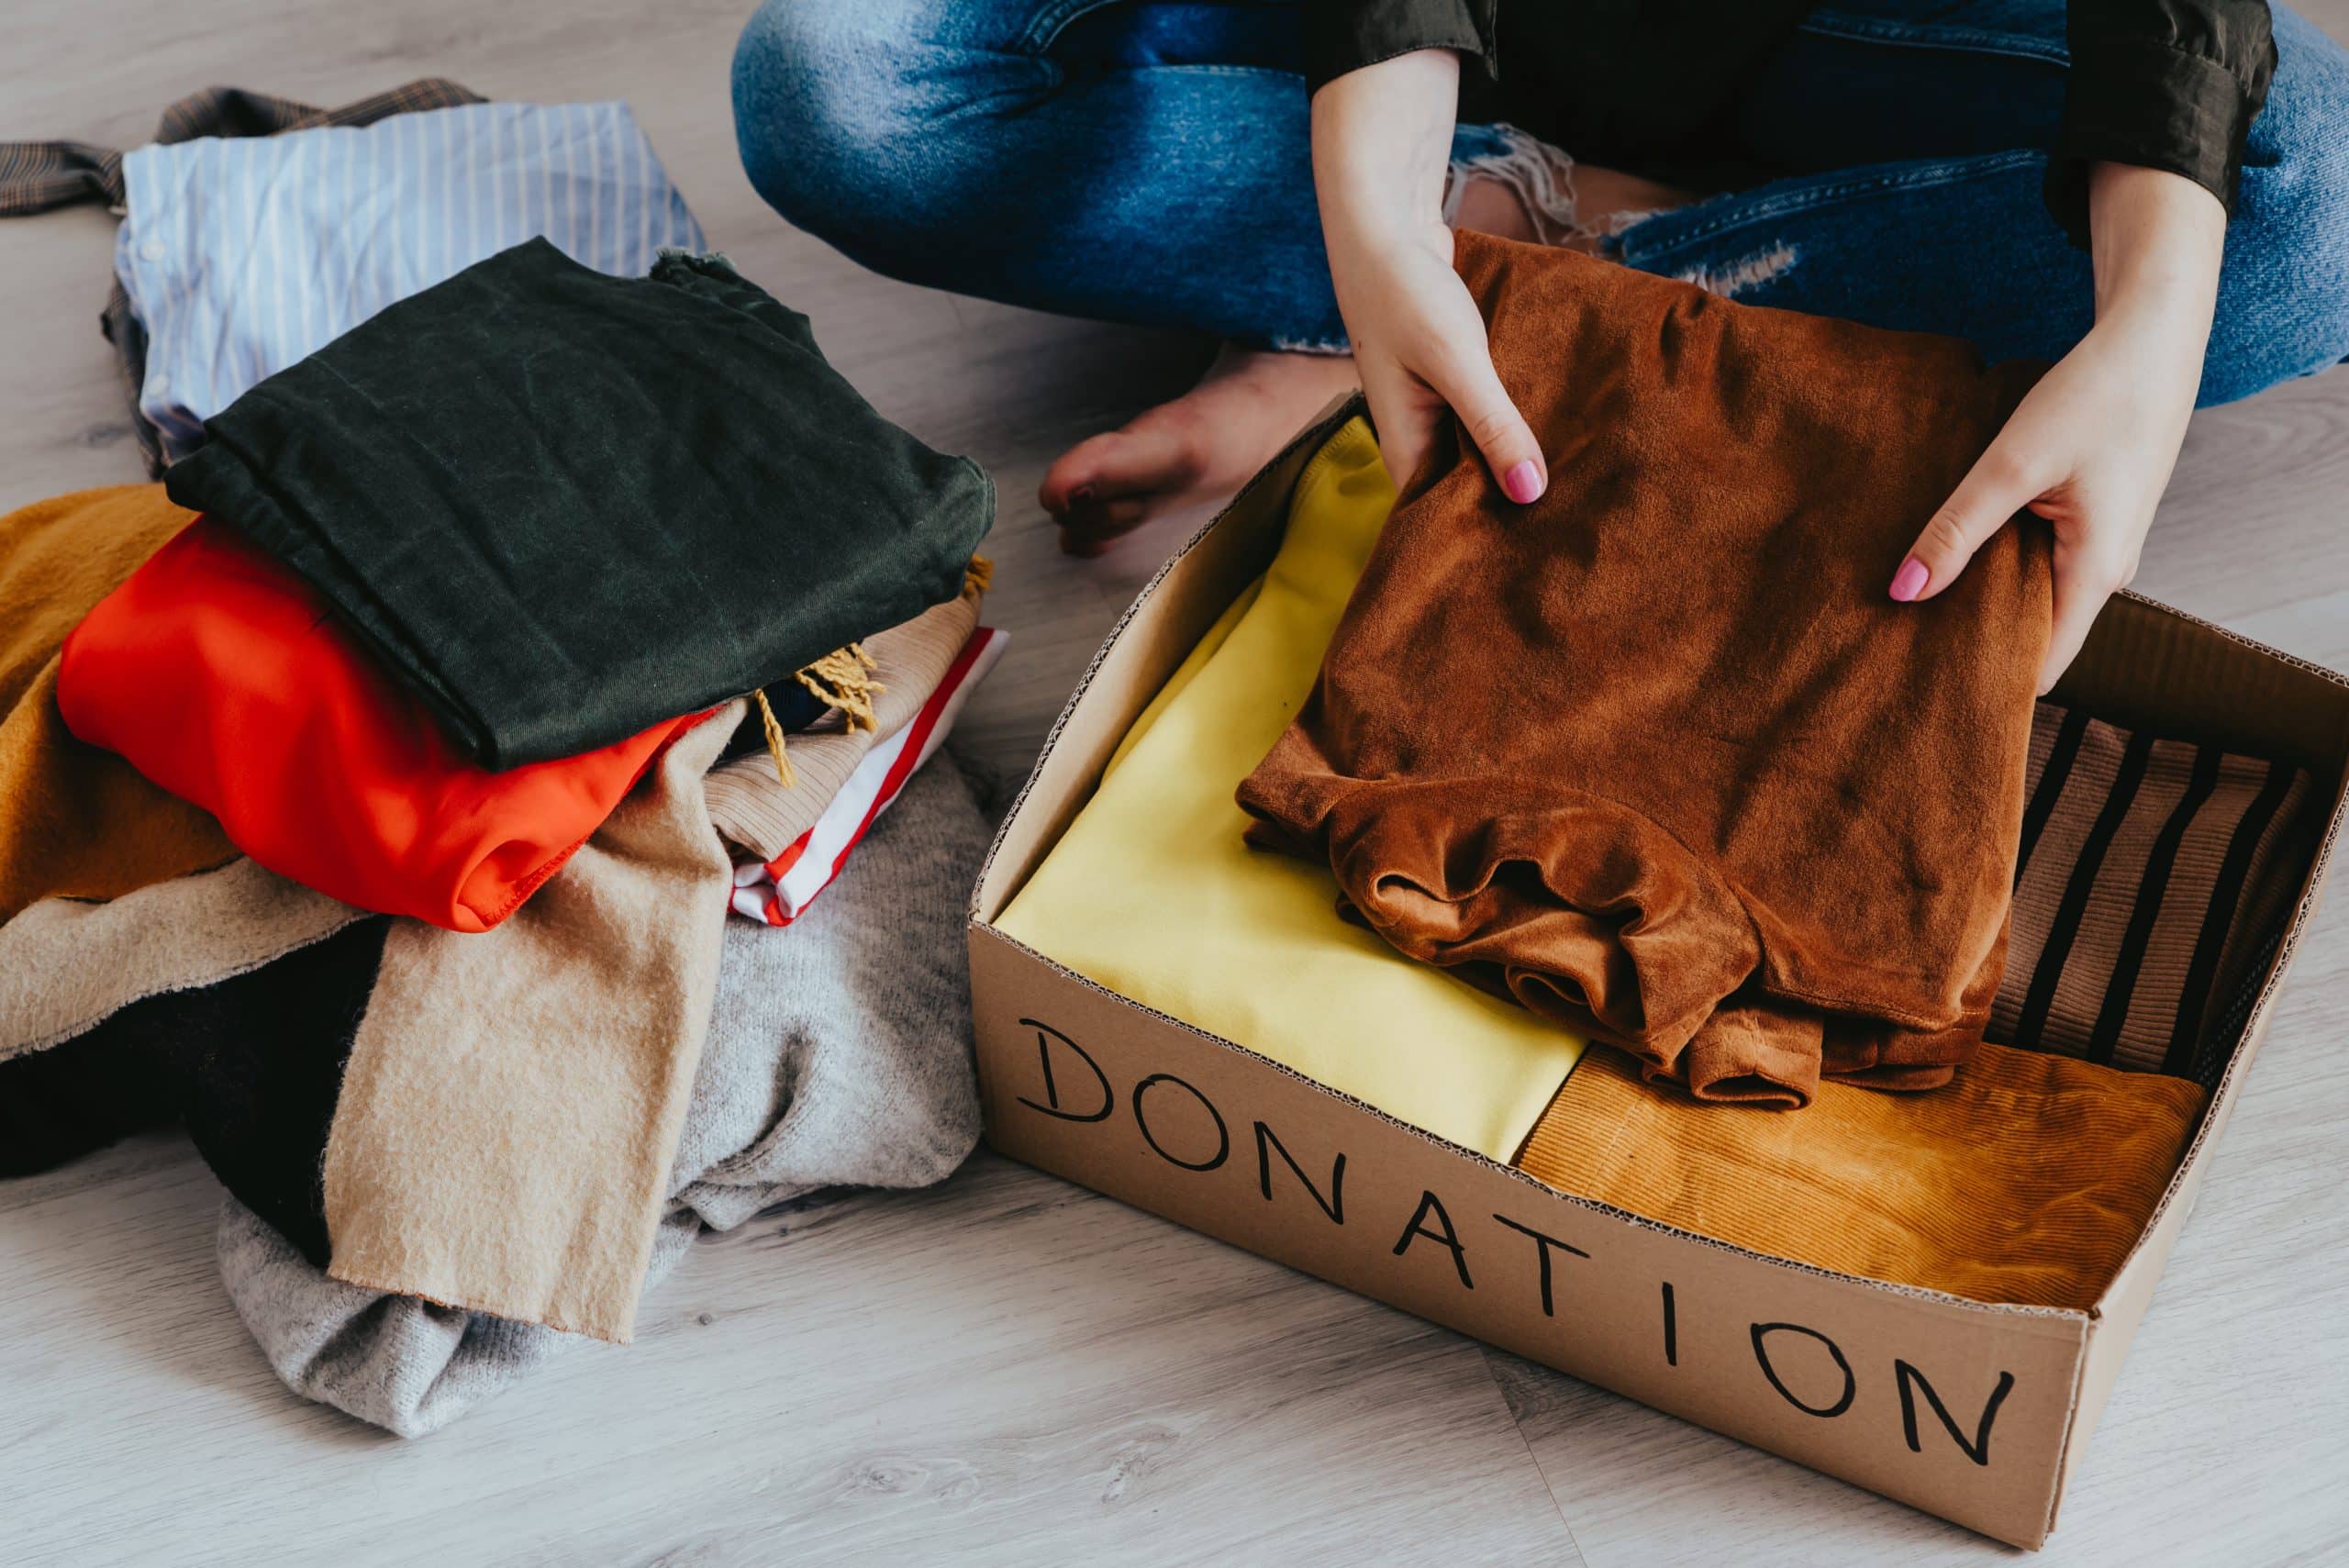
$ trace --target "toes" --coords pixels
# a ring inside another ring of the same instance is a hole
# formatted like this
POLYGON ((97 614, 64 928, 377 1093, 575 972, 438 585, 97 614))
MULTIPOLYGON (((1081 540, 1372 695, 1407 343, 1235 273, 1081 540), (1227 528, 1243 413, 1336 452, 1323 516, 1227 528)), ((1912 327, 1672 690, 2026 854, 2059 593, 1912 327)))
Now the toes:
POLYGON ((1097 557, 1105 552, 1110 541, 1147 522, 1163 506, 1163 498, 1154 493, 1112 499, 1089 499, 1061 515, 1061 548, 1068 554, 1086 558, 1097 557))
POLYGON ((1046 512, 1056 517, 1064 516, 1074 506, 1090 500, 1093 496, 1092 464, 1085 460, 1085 449, 1093 443, 1088 441, 1063 454, 1048 470, 1039 488, 1038 501, 1046 512))
POLYGON ((1132 443, 1123 431, 1111 431, 1091 437, 1070 449, 1052 463, 1040 486, 1039 500, 1047 512, 1062 517, 1097 499, 1126 494, 1136 488, 1138 464, 1129 449, 1132 443))

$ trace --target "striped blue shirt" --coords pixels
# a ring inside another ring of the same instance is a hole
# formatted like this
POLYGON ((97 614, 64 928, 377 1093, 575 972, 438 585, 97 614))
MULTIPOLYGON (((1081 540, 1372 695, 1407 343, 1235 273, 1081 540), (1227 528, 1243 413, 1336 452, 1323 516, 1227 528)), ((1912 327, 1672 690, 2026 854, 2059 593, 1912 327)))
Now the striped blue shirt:
POLYGON ((268 138, 209 139, 141 148, 125 157, 126 219, 117 235, 116 269, 150 342, 139 406, 160 431, 167 458, 174 462, 202 443, 201 423, 248 389, 388 306, 502 250, 541 235, 582 264, 613 275, 642 276, 664 245, 706 250, 705 238, 627 106, 615 103, 548 106, 494 103, 397 116, 362 128, 323 128, 268 138))

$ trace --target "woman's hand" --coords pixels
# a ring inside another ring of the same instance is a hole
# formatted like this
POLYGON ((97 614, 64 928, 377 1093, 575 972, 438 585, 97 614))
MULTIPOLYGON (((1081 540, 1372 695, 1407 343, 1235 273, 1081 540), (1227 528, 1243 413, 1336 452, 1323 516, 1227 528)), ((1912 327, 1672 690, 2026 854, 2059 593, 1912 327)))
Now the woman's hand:
POLYGON ((2106 599, 2132 579, 2154 514, 2173 469, 2195 401, 2215 302, 2226 215, 2218 201, 2198 184, 2167 172, 2107 163, 2091 172, 2090 220, 2097 287, 2097 324, 2037 384, 1924 530, 1891 581, 1891 597, 1904 601, 1932 597, 1957 577, 1973 553, 2021 510, 2031 510, 2052 524, 2054 537, 2054 629, 2038 685, 2047 692, 2076 655, 2106 599))
POLYGON ((1389 473, 1398 484, 1408 482, 1427 453, 1437 423, 1447 408, 1455 413, 1511 500, 1529 503, 1546 488, 1546 472, 1540 448, 1492 369, 1482 315, 1452 266, 1452 234, 1441 216, 1455 117, 1459 62, 1450 50, 1417 50, 1348 72, 1321 87, 1312 101, 1312 142, 1316 185, 1333 284, 1389 473))

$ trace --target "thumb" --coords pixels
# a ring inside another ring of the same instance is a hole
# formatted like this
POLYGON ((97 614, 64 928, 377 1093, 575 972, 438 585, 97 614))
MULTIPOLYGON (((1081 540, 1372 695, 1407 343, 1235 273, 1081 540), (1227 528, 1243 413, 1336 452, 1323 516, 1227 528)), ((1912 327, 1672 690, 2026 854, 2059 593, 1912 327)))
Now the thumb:
POLYGON ((1452 409, 1506 495, 1512 501, 1521 505, 1536 500, 1547 487, 1547 472, 1541 448, 1502 384, 1486 354, 1480 351, 1466 356, 1433 386, 1452 409))
POLYGON ((1887 591, 1895 601, 1907 602, 1930 598, 1943 590, 1961 573, 1973 554, 2018 512, 2040 496, 2043 487, 2032 471, 1995 440, 1926 525, 1896 572, 1887 591))

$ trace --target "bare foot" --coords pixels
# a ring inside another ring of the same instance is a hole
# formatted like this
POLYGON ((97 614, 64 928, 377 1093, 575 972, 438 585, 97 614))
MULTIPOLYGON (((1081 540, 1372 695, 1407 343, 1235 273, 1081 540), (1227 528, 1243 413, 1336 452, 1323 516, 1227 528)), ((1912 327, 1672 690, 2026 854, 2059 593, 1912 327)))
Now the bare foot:
MULTIPOLYGON (((1234 493, 1321 406, 1358 384, 1352 358, 1247 350, 1227 345, 1198 386, 1182 396, 1146 411, 1118 429, 1089 438, 1056 459, 1040 487, 1039 501, 1061 524, 1061 547, 1073 555, 1097 556, 1117 538, 1163 512, 1234 493)), ((1592 250, 1618 216, 1685 206, 1693 195, 1631 174, 1588 165, 1572 165, 1575 220, 1582 234, 1566 242, 1575 249, 1592 250)), ((1461 194, 1454 224, 1507 238, 1534 239, 1538 228, 1520 195, 1504 181, 1476 176, 1461 194)))
POLYGON ((1112 539, 1166 510, 1232 494, 1264 464, 1322 406, 1357 385, 1352 358, 1241 350, 1227 345, 1198 385, 1184 395, 1147 410, 1123 427, 1083 440, 1054 462, 1039 490, 1040 503, 1062 524, 1061 547, 1073 555, 1098 556, 1112 539))

